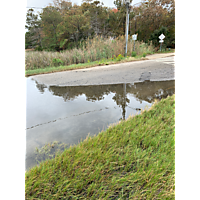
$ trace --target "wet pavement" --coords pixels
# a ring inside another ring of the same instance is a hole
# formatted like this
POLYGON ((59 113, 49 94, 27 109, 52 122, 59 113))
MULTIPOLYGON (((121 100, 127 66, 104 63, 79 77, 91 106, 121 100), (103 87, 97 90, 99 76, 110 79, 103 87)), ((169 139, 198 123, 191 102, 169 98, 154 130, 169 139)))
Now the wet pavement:
POLYGON ((56 141, 70 145, 75 144, 86 138, 89 133, 92 136, 107 128, 111 124, 116 123, 120 120, 125 119, 130 115, 140 114, 141 110, 151 106, 155 98, 161 99, 166 97, 175 93, 175 80, 165 81, 150 81, 151 76, 148 72, 144 72, 140 77, 142 81, 145 77, 146 80, 142 82, 115 84, 111 84, 79 86, 54 86, 43 84, 41 84, 30 77, 26 79, 27 81, 27 95, 26 146, 26 169, 36 165, 36 155, 34 151, 36 147, 40 148, 46 144, 56 141))

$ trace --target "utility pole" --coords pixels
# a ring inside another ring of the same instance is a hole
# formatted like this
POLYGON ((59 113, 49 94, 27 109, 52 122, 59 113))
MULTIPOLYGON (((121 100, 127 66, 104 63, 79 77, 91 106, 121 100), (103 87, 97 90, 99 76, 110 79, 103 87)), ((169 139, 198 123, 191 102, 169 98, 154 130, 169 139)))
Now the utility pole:
POLYGON ((126 23, 125 38, 126 42, 125 51, 125 58, 127 55, 127 51, 128 37, 129 22, 129 8, 130 0, 125 0, 126 10, 126 23))

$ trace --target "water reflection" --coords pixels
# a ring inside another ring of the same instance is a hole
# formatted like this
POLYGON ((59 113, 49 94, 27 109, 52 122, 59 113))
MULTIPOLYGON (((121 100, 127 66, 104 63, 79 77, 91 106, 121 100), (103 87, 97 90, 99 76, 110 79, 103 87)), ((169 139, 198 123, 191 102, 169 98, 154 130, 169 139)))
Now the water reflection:
POLYGON ((35 165, 36 164, 34 151, 36 147, 40 148, 46 144, 56 141, 70 145, 78 143, 81 139, 85 139, 89 133, 92 135, 97 134, 101 131, 106 129, 110 124, 118 122, 121 119, 125 119, 130 115, 140 114, 140 110, 148 106, 150 107, 154 99, 158 98, 161 99, 173 94, 175 89, 175 81, 164 81, 154 82, 148 81, 131 84, 98 85, 88 86, 66 86, 68 87, 52 86, 48 87, 44 85, 27 78, 27 103, 26 114, 27 118, 26 141, 26 169, 35 165))
POLYGON ((130 101, 127 98, 126 93, 132 94, 139 100, 144 101, 144 100, 150 103, 155 99, 157 98, 162 99, 160 98, 165 98, 169 95, 170 95, 174 94, 175 86, 175 81, 173 80, 171 81, 153 81, 155 82, 150 81, 140 82, 132 84, 122 84, 104 85, 82 86, 51 86, 49 87, 49 91, 51 91, 53 95, 63 97, 64 101, 72 100, 79 96, 83 94, 85 94, 87 102, 88 101, 99 101, 103 99, 104 99, 104 95, 108 95, 110 93, 116 93, 115 98, 112 99, 118 104, 116 105, 122 105, 122 102, 128 102, 130 101), (124 101, 124 97, 126 100, 124 101))
POLYGON ((40 84, 36 81, 35 81, 37 89, 39 90, 42 95, 45 91, 46 90, 44 89, 48 87, 44 84, 40 84))
POLYGON ((122 108, 122 119, 125 119, 126 108, 130 102, 130 100, 127 96, 127 94, 131 94, 141 102, 146 101, 150 103, 156 99, 166 98, 169 94, 170 95, 174 94, 175 86, 175 81, 174 80, 170 81, 155 81, 157 82, 148 81, 140 82, 132 84, 125 84, 127 83, 122 84, 104 85, 82 86, 62 86, 64 87, 56 86, 51 86, 50 85, 49 90, 53 95, 62 97, 66 103, 66 101, 77 99, 76 98, 84 93, 87 101, 91 101, 93 102, 103 100, 105 96, 111 93, 115 94, 112 99, 118 106, 122 108))

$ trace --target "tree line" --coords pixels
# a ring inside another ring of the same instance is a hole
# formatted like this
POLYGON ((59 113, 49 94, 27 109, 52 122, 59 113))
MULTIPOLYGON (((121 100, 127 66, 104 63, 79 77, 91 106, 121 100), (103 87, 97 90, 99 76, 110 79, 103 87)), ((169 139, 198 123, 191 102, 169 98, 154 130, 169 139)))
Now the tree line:
MULTIPOLYGON (((126 8, 123 0, 115 0, 114 3, 117 8, 111 8, 104 6, 102 2, 90 0, 84 0, 80 6, 72 3, 70 0, 54 0, 54 3, 42 9, 42 11, 36 14, 32 8, 27 11, 26 18, 26 23, 25 27, 27 31, 25 34, 25 49, 33 48, 36 50, 58 51, 67 49, 78 48, 84 45, 84 41, 88 38, 92 38, 96 35, 108 38, 110 37, 115 38, 125 34, 126 16, 126 8)), ((172 0, 149 0, 147 4, 143 2, 137 6, 130 6, 129 9, 130 12, 129 17, 129 35, 138 34, 138 40, 146 42, 152 41, 156 48, 159 46, 159 41, 158 36, 162 33, 166 36, 164 46, 174 48, 175 46, 175 2, 172 0)))

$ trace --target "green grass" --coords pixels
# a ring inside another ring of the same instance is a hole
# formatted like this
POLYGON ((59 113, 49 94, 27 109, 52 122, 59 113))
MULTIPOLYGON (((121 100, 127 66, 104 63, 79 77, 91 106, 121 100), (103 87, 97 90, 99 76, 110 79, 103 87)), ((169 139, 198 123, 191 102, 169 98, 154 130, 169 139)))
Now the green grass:
POLYGON ((134 57, 136 58, 130 57, 124 58, 124 57, 117 60, 117 58, 115 59, 109 58, 111 59, 104 59, 96 61, 84 63, 74 64, 66 66, 50 67, 36 69, 26 70, 25 72, 25 76, 27 77, 33 75, 41 74, 45 74, 49 73, 65 71, 77 69, 89 68, 97 66, 107 65, 119 63, 128 62, 132 61, 141 60, 142 56, 141 55, 139 56, 134 57))
POLYGON ((66 149, 63 153, 59 154, 53 159, 44 161, 38 166, 34 167, 25 173, 25 195, 26 199, 138 199, 175 199, 175 187, 174 183, 175 167, 175 95, 156 103, 148 111, 144 110, 141 114, 134 117, 129 117, 126 121, 122 121, 116 125, 110 126, 107 130, 100 133, 94 137, 89 137, 78 145, 66 149))

